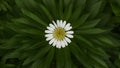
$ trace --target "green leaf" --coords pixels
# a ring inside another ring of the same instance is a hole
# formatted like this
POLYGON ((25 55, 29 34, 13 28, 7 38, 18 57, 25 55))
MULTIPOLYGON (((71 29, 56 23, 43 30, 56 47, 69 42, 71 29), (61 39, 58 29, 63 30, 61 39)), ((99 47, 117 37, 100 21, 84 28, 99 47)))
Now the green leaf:
POLYGON ((119 40, 118 40, 110 35, 111 34, 106 34, 108 35, 100 35, 96 36, 96 38, 90 40, 94 42, 92 43, 94 43, 99 46, 102 47, 107 48, 105 47, 110 48, 111 48, 120 46, 119 40))
POLYGON ((96 26, 99 22, 100 24, 101 19, 97 19, 95 20, 89 21, 79 27, 79 29, 87 29, 85 28, 89 29, 87 28, 92 28, 96 26))
POLYGON ((105 67, 103 68, 108 68, 108 67, 105 62, 106 61, 104 61, 96 56, 95 56, 91 54, 90 57, 98 63, 103 66, 105 67))
POLYGON ((43 60, 38 60, 36 61, 32 64, 30 68, 42 68, 42 64, 41 66, 43 60))
POLYGON ((20 33, 25 33, 34 35, 43 36, 44 34, 41 30, 33 29, 20 29, 20 33))
POLYGON ((58 10, 60 18, 63 19, 63 0, 58 0, 59 4, 58 2, 58 10))
POLYGON ((73 29, 76 28, 77 28, 81 25, 83 25, 89 16, 89 14, 84 14, 86 15, 83 15, 76 21, 72 23, 73 29))
POLYGON ((73 21, 77 20, 85 6, 87 0, 80 0, 76 1, 77 5, 76 3, 75 10, 73 12, 71 19, 73 21))
MULTIPOLYGON (((97 26, 99 27, 108 28, 114 28, 110 25, 114 24, 112 23, 116 21, 111 19, 112 16, 110 15, 112 15, 110 11, 109 13, 110 10, 109 10, 107 11, 106 12, 101 14, 100 17, 101 15, 101 19, 100 24, 99 22, 97 26)), ((107 9, 106 8, 106 10, 107 10, 107 9)))
POLYGON ((27 10, 23 9, 22 8, 22 12, 27 16, 39 23, 44 26, 47 26, 47 24, 38 17, 38 16, 31 12, 27 10))
MULTIPOLYGON (((17 25, 15 26, 19 25, 18 26, 24 25, 23 26, 25 25, 26 27, 35 28, 42 30, 46 30, 44 28, 46 27, 44 27, 40 24, 30 20, 31 19, 23 18, 19 18, 17 19, 12 19, 12 21, 11 26, 13 22, 17 25)), ((8 27, 9 27, 9 26, 8 25, 8 27)))
POLYGON ((21 8, 27 9, 28 10, 32 12, 32 13, 36 13, 36 15, 40 15, 42 18, 43 19, 47 19, 52 20, 52 16, 50 12, 44 5, 39 2, 37 2, 34 0, 30 0, 28 1, 24 0, 18 1, 20 0, 16 0, 17 5, 21 8), (39 9, 41 10, 38 10, 39 9))
POLYGON ((95 48, 89 47, 88 47, 90 51, 91 52, 95 54, 100 56, 105 59, 108 59, 110 56, 101 48, 93 47, 95 48))
POLYGON ((71 48, 67 47, 64 49, 65 61, 65 68, 72 68, 72 61, 71 58, 72 60, 71 56, 70 49, 71 48))
POLYGON ((18 24, 13 23, 9 23, 7 24, 8 28, 9 28, 18 33, 23 34, 28 34, 40 36, 41 35, 42 37, 43 33, 44 35, 43 30, 37 28, 31 27, 27 25, 22 24, 18 22, 15 22, 18 24))
POLYGON ((8 2, 4 2, 3 4, 7 7, 8 10, 11 10, 12 8, 9 4, 8 2))
POLYGON ((41 68, 50 68, 50 64, 51 64, 54 57, 55 52, 55 48, 53 46, 50 51, 46 57, 46 58, 43 62, 43 67, 41 68), (45 65, 44 66, 44 64, 45 64, 45 65))
POLYGON ((42 5, 39 6, 42 11, 43 9, 43 11, 49 19, 50 20, 54 19, 52 17, 52 16, 46 7, 42 5))
POLYGON ((18 50, 14 50, 14 51, 5 55, 3 59, 7 60, 9 58, 18 58, 20 55, 20 51, 18 50))
POLYGON ((88 58, 87 57, 87 56, 84 51, 81 51, 79 47, 77 47, 79 46, 74 43, 73 42, 71 46, 70 44, 70 48, 72 53, 77 59, 80 63, 84 65, 85 68, 93 68, 91 65, 91 64, 88 58))
POLYGON ((90 46, 92 46, 94 45, 83 37, 79 35, 75 35, 75 39, 76 37, 77 39, 82 41, 90 46))
POLYGON ((18 7, 26 9, 32 11, 36 10, 36 7, 38 10, 38 7, 35 1, 34 0, 30 0, 28 1, 24 0, 18 1, 20 0, 15 0, 16 3, 18 7))
POLYGON ((114 18, 113 16, 113 21, 116 23, 120 24, 120 16, 115 16, 114 18))
POLYGON ((72 0, 64 0, 64 3, 65 7, 64 5, 65 8, 69 7, 69 5, 72 0))
POLYGON ((54 57, 55 49, 56 48, 52 47, 47 55, 44 59, 38 60, 33 63, 31 68, 50 68, 50 64, 51 64, 54 57))
POLYGON ((18 45, 20 40, 18 39, 18 35, 16 35, 7 40, 6 41, 3 45, 0 45, 0 48, 5 49, 9 49, 16 48, 16 45, 18 45))
POLYGON ((78 68, 77 65, 76 66, 74 63, 73 68, 78 68))
POLYGON ((26 50, 32 50, 46 45, 47 44, 41 45, 42 44, 47 42, 43 40, 41 41, 36 43, 31 46, 27 47, 26 50))
POLYGON ((12 64, 6 64, 6 68, 16 68, 16 65, 12 64))
POLYGON ((48 9, 54 19, 59 19, 58 13, 59 15, 57 8, 57 6, 55 5, 57 5, 55 0, 50 0, 52 1, 47 0, 43 0, 43 2, 45 5, 46 9, 48 9))
POLYGON ((89 50, 89 52, 91 52, 100 56, 103 56, 104 59, 105 57, 105 59, 109 57, 105 52, 103 49, 99 48, 96 48, 98 47, 91 42, 85 38, 79 35, 80 36, 75 35, 75 39, 76 38, 82 42, 85 43, 84 45, 86 44, 86 46, 84 46, 85 48, 89 50))
POLYGON ((120 59, 116 59, 116 61, 114 63, 117 68, 120 68, 120 59))
POLYGON ((70 5, 66 7, 64 13, 64 18, 65 20, 69 20, 70 16, 71 18, 73 7, 73 2, 72 4, 73 0, 72 1, 70 0, 69 4, 70 5))
POLYGON ((82 29, 78 31, 76 29, 75 33, 78 34, 98 34, 108 32, 109 30, 102 29, 98 28, 93 28, 91 29, 82 29))
POLYGON ((18 0, 15 0, 16 3, 18 7, 25 7, 23 0, 22 1, 18 0))
POLYGON ((0 63, 0 67, 2 68, 6 68, 6 66, 5 61, 1 60, 0 63))
POLYGON ((104 43, 108 45, 109 46, 119 46, 117 42, 115 43, 113 42, 115 41, 106 36, 100 36, 96 38, 99 40, 99 41, 104 43))
POLYGON ((115 5, 116 4, 111 4, 112 8, 113 11, 116 16, 120 16, 120 10, 119 6, 115 5))
POLYGON ((24 19, 16 19, 18 20, 13 20, 13 22, 9 22, 6 26, 16 32, 22 34, 28 34, 35 35, 39 35, 39 36, 44 34, 43 31, 44 29, 39 26, 35 27, 36 26, 33 27, 31 23, 31 27, 29 23, 26 22, 30 22, 24 19), (38 28, 37 29, 37 27, 38 27, 38 28), (39 27, 40 27, 40 28, 39 29, 39 27))
POLYGON ((96 17, 100 10, 102 3, 102 1, 100 1, 94 4, 90 7, 90 18, 92 18, 96 17))
POLYGON ((1 10, 6 11, 7 11, 7 7, 3 4, 0 4, 0 6, 1 10))
POLYGON ((64 50, 62 49, 58 50, 60 49, 57 49, 55 54, 56 58, 56 68, 64 68, 65 61, 64 54, 64 50))
POLYGON ((46 47, 40 49, 40 50, 37 54, 33 56, 29 56, 23 63, 23 65, 27 65, 27 64, 31 63, 31 62, 41 58, 47 53, 48 53, 48 52, 51 47, 50 46, 46 46, 46 47))

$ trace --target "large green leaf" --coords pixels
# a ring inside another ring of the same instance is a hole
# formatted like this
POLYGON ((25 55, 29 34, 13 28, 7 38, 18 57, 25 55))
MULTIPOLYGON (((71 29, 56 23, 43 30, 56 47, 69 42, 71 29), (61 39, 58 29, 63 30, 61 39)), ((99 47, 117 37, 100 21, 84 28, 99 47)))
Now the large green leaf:
POLYGON ((116 16, 120 16, 120 7, 119 9, 120 5, 120 1, 118 0, 110 0, 110 4, 114 13, 116 16))
MULTIPOLYGON (((35 0, 30 0, 28 1, 24 0, 22 1, 16 0, 17 5, 21 8, 27 9, 34 13, 36 13, 38 15, 42 16, 42 19, 45 19, 52 20, 52 15, 51 15, 49 10, 42 4, 37 3, 35 0), (41 10, 38 10, 39 9, 41 10)), ((40 16, 40 18, 41 18, 41 17, 40 16)))
POLYGON ((101 7, 102 1, 100 1, 98 2, 93 4, 90 8, 90 18, 92 18, 96 17, 99 12, 101 7))
POLYGON ((113 40, 104 36, 100 36, 99 38, 98 36, 98 40, 100 40, 102 42, 112 46, 118 46, 118 44, 116 45, 117 44, 113 42, 113 40))
POLYGON ((100 24, 101 19, 97 19, 95 20, 89 21, 79 27, 79 29, 84 29, 93 28, 97 25, 98 25, 99 22, 100 24))
POLYGON ((77 46, 79 45, 76 45, 74 42, 71 46, 70 44, 70 48, 72 53, 77 59, 80 63, 84 65, 85 68, 92 68, 91 64, 88 58, 87 59, 87 55, 85 55, 85 52, 80 50, 81 49, 77 46))
POLYGON ((22 12, 27 16, 39 23, 43 25, 43 26, 47 26, 47 24, 38 17, 38 16, 31 12, 27 10, 23 9, 22 8, 22 12))
POLYGON ((86 4, 86 1, 88 0, 78 0, 75 2, 76 6, 74 6, 75 8, 71 17, 71 20, 74 21, 78 19, 82 12, 82 11, 84 8, 86 4))
POLYGON ((73 28, 77 28, 81 25, 83 25, 89 16, 89 14, 84 14, 86 15, 82 15, 77 21, 73 22, 72 23, 73 28))
POLYGON ((54 47, 52 48, 51 49, 46 58, 43 62, 42 64, 42 68, 49 68, 51 66, 53 59, 55 56, 54 57, 55 52, 55 48, 54 47))
POLYGON ((57 9, 58 7, 58 12, 61 19, 63 19, 63 9, 64 5, 63 4, 63 0, 58 0, 59 4, 58 2, 58 6, 57 9))
POLYGON ((18 42, 22 40, 20 40, 18 35, 17 35, 15 36, 14 36, 7 40, 6 41, 3 45, 0 45, 0 48, 5 49, 12 49, 18 47, 16 46, 17 44, 20 45, 20 42, 18 42))
POLYGON ((65 64, 64 66, 65 62, 64 51, 63 49, 57 49, 55 54, 56 60, 56 68, 64 68, 65 64))
POLYGON ((47 47, 45 47, 40 50, 35 56, 30 56, 24 61, 23 65, 26 65, 40 58, 44 57, 45 54, 48 53, 48 52, 51 47, 49 46, 47 47))
POLYGON ((45 5, 45 6, 49 11, 54 19, 59 19, 60 17, 59 16, 58 9, 56 5, 57 5, 55 0, 50 0, 52 1, 47 0, 43 0, 43 2, 45 5))
MULTIPOLYGON (((75 35, 75 39, 76 37, 79 41, 85 43, 82 45, 81 46, 85 45, 84 48, 85 49, 90 51, 88 52, 101 56, 106 59, 109 58, 109 57, 102 48, 98 48, 97 45, 95 45, 91 42, 85 38, 79 35, 80 36, 75 35)), ((81 42, 80 44, 82 44, 81 42)))
POLYGON ((114 12, 116 16, 120 16, 120 8, 117 6, 113 4, 111 4, 113 11, 114 12))
POLYGON ((73 2, 74 1, 70 0, 70 2, 68 2, 68 6, 66 6, 66 8, 64 12, 64 19, 68 21, 70 18, 72 14, 73 6, 73 2), (72 2, 71 3, 71 1, 72 1, 72 2))
POLYGON ((17 19, 12 19, 12 22, 16 23, 14 24, 19 24, 28 26, 32 28, 37 28, 43 30, 45 30, 41 27, 44 27, 42 25, 29 19, 30 18, 21 18, 17 19))
POLYGON ((90 57, 94 60, 99 64, 103 66, 102 68, 108 68, 107 64, 101 59, 94 55, 90 54, 90 57))
POLYGON ((67 47, 64 49, 65 61, 65 68, 72 68, 72 60, 70 59, 72 59, 70 51, 70 49, 71 48, 67 47))
POLYGON ((35 61, 31 66, 28 67, 33 68, 41 68, 43 66, 41 65, 43 60, 39 60, 35 61))
POLYGON ((96 34, 105 33, 109 31, 109 30, 102 29, 98 28, 94 28, 90 29, 80 29, 75 31, 76 34, 96 34))

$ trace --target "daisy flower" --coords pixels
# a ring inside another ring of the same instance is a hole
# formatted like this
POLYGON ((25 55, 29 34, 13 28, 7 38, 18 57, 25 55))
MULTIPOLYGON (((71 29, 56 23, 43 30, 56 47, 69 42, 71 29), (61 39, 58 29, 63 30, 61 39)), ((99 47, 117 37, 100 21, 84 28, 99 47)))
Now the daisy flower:
POLYGON ((45 30, 46 35, 45 33, 46 41, 49 41, 49 44, 56 47, 57 48, 63 48, 69 44, 67 43, 71 43, 70 37, 71 38, 73 38, 74 31, 71 31, 72 27, 71 25, 70 27, 70 23, 66 23, 66 21, 60 20, 55 21, 57 22, 53 21, 52 20, 52 24, 51 22, 47 28, 47 30, 45 30))

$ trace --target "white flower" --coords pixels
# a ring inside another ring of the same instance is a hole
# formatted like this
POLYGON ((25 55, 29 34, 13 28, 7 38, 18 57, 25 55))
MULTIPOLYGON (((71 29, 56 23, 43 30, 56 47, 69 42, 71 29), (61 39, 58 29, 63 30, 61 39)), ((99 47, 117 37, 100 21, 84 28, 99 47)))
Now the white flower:
POLYGON ((74 38, 73 37, 74 32, 72 30, 71 32, 72 26, 70 26, 70 23, 66 23, 66 21, 58 20, 55 22, 56 21, 52 21, 52 24, 51 22, 47 28, 47 30, 45 30, 46 35, 45 33, 46 41, 49 41, 49 44, 56 47, 57 48, 63 48, 69 44, 67 43, 71 43, 71 42, 70 38, 74 38))

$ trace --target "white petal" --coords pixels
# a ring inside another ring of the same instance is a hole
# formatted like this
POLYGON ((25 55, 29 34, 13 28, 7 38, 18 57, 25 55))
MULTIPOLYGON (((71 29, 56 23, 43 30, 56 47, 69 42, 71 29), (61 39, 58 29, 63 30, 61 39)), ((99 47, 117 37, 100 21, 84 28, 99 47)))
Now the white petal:
POLYGON ((66 36, 70 38, 73 38, 73 35, 67 34, 66 36))
POLYGON ((50 41, 49 40, 53 39, 53 36, 46 38, 46 41, 50 41))
POLYGON ((57 20, 57 26, 60 27, 60 22, 61 21, 57 20))
POLYGON ((46 34, 45 37, 53 37, 53 34, 46 34))
POLYGON ((72 29, 71 25, 69 28, 68 27, 66 31, 70 30, 71 29, 72 29))
POLYGON ((71 26, 67 28, 64 30, 68 31, 73 28, 71 26))
POLYGON ((61 46, 60 41, 57 41, 57 45, 56 46, 57 48, 61 48, 61 46))
POLYGON ((49 44, 51 45, 54 41, 56 39, 52 38, 54 39, 50 40, 49 44))
POLYGON ((62 47, 60 41, 59 42, 59 48, 61 48, 62 47))
POLYGON ((70 43, 71 41, 69 38, 65 37, 66 42, 70 43))
POLYGON ((55 21, 52 21, 55 27, 57 27, 57 23, 56 25, 55 21))
POLYGON ((47 30, 45 30, 45 33, 53 33, 53 31, 47 30))
POLYGON ((70 27, 70 23, 69 23, 67 24, 66 24, 65 28, 70 27))
POLYGON ((60 44, 58 48, 59 48, 60 50, 61 46, 60 44))
POLYGON ((60 22, 60 27, 62 27, 63 23, 62 25, 62 20, 58 21, 60 22))
POLYGON ((69 23, 64 27, 66 31, 70 29, 71 25, 70 27, 70 23, 69 23))
POLYGON ((65 27, 66 23, 66 21, 64 21, 62 27, 63 29, 65 27))
POLYGON ((68 45, 68 44, 65 39, 63 41, 66 46, 68 45))
POLYGON ((53 31, 54 29, 50 27, 47 27, 48 30, 53 31))
POLYGON ((61 47, 64 48, 65 46, 65 44, 63 40, 61 42, 61 47))
POLYGON ((54 29, 55 29, 55 26, 53 24, 49 24, 50 27, 54 29))
POLYGON ((60 40, 59 42, 60 45, 59 48, 63 47, 62 46, 60 40))
POLYGON ((59 45, 57 40, 56 48, 59 48, 59 45))
POLYGON ((74 34, 74 31, 68 31, 65 33, 70 34, 74 34))
POLYGON ((53 46, 56 46, 57 42, 56 38, 53 43, 53 46))

